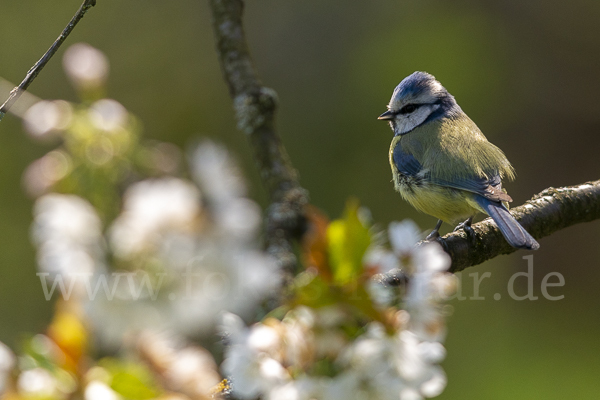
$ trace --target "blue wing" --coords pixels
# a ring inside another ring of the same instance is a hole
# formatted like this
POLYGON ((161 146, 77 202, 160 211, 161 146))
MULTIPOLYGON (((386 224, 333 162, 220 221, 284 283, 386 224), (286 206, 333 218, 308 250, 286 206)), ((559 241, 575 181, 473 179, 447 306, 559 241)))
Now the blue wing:
POLYGON ((399 172, 404 175, 411 177, 415 177, 421 172, 423 168, 420 162, 411 154, 404 152, 399 142, 398 142, 393 151, 393 160, 396 167, 399 172))
POLYGON ((451 182, 444 180, 432 178, 431 182, 439 185, 467 191, 480 195, 489 200, 500 202, 506 201, 507 202, 511 202, 512 198, 505 192, 502 189, 501 179, 499 175, 495 175, 490 178, 478 177, 457 179, 457 180, 451 182))
POLYGON ((393 151, 393 160, 396 167, 399 172, 404 175, 415 178, 417 181, 422 180, 437 185, 470 192, 480 195, 490 200, 499 202, 504 201, 512 201, 509 195, 502 190, 501 179, 498 173, 490 178, 474 176, 467 178, 461 178, 451 181, 444 180, 433 177, 428 171, 424 171, 421 163, 411 154, 403 151, 399 141, 393 151))

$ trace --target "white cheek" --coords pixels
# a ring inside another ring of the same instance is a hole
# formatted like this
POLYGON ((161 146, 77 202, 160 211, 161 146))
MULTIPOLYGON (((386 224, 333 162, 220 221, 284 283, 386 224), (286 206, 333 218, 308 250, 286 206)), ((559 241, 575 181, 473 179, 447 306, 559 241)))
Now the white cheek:
POLYGON ((422 106, 412 113, 407 115, 399 115, 396 119, 396 132, 400 134, 404 134, 411 131, 420 125, 435 111, 441 107, 438 105, 429 105, 425 106, 422 106))

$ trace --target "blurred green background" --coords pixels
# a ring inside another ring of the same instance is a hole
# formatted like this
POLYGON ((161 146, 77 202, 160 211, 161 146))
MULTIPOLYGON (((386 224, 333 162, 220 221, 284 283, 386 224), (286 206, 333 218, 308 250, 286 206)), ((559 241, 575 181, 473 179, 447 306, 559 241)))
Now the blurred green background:
MULTIPOLYGON (((430 72, 442 82, 491 141, 503 149, 519 173, 516 181, 505 186, 518 205, 546 187, 576 184, 600 178, 600 23, 600 3, 596 0, 454 0, 376 0, 357 2, 338 0, 265 0, 247 2, 245 22, 253 56, 264 82, 277 90, 280 100, 277 126, 312 201, 332 217, 339 216, 348 196, 357 196, 383 228, 389 221, 412 218, 424 229, 434 226, 434 218, 416 213, 393 192, 387 156, 391 133, 387 125, 377 120, 399 80, 418 69, 430 72)), ((599 286, 600 276, 600 221, 567 229, 543 240, 534 257, 534 294, 540 296, 538 301, 514 301, 506 294, 510 275, 527 269, 523 251, 499 258, 462 273, 463 295, 473 296, 473 279, 467 274, 491 272, 491 277, 483 280, 480 291, 485 300, 454 300, 447 341, 448 356, 444 364, 450 383, 440 399, 532 399, 597 398, 600 387, 600 304, 599 286), (541 297, 540 283, 548 272, 561 272, 567 285, 550 289, 550 295, 565 295, 563 300, 551 302, 541 297), (492 298, 496 292, 503 296, 498 302, 492 298)), ((244 136, 235 130, 230 101, 216 58, 206 1, 99 0, 66 43, 85 41, 106 53, 111 63, 108 94, 141 118, 147 136, 184 145, 200 135, 209 136, 227 144, 237 154, 252 185, 252 196, 265 205, 265 198, 244 136)), ((17 347, 23 334, 42 331, 50 318, 52 305, 45 301, 36 273, 35 256, 28 237, 32 203, 21 190, 21 175, 26 166, 49 149, 25 136, 19 118, 8 116, 0 124, 0 340, 17 347)), ((58 35, 81 1, 0 1, 0 76, 16 84, 58 35)), ((78 99, 62 70, 61 58, 64 47, 29 89, 43 99, 78 99)), ((526 278, 517 278, 516 293, 526 293, 526 278)))

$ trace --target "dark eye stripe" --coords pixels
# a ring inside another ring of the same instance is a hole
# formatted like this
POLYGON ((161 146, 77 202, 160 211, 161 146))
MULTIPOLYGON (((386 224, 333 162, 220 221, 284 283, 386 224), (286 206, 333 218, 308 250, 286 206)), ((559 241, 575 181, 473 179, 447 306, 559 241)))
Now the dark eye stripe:
POLYGON ((401 108, 398 113, 401 114, 409 114, 415 111, 420 105, 418 104, 408 104, 401 108))

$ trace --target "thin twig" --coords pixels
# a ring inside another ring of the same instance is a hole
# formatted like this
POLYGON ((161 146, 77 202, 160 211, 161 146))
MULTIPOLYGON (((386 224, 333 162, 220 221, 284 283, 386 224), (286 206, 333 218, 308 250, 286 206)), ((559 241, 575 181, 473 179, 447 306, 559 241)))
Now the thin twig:
POLYGON ((0 108, 0 121, 21 95, 29 86, 48 62, 58 50, 61 45, 69 35, 77 24, 84 16, 87 11, 92 7, 96 5, 96 0, 85 0, 80 7, 69 23, 52 45, 40 59, 28 72, 25 78, 20 85, 14 88, 10 93, 8 98, 0 108))
MULTIPOLYGON (((537 239, 548 236, 557 231, 579 223, 600 219, 600 180, 569 187, 555 188, 546 189, 521 206, 511 208, 510 212, 531 235, 537 239)), ((446 252, 450 254, 452 261, 451 272, 458 272, 468 267, 480 264, 499 255, 512 253, 517 250, 508 244, 493 221, 489 218, 472 226, 476 234, 471 239, 462 231, 450 233, 439 239, 446 252)), ((541 243, 541 249, 543 249, 545 244, 541 243)))
POLYGON ((259 79, 251 59, 242 24, 243 0, 210 0, 218 53, 222 68, 233 102, 238 128, 248 136, 257 162, 262 180, 269 194, 271 203, 267 212, 267 230, 266 234, 267 250, 276 257, 286 271, 293 272, 296 262, 292 245, 294 239, 300 236, 304 228, 304 207, 308 202, 308 193, 299 184, 297 174, 290 161, 288 155, 274 126, 274 116, 277 103, 276 92, 263 86, 259 79))

